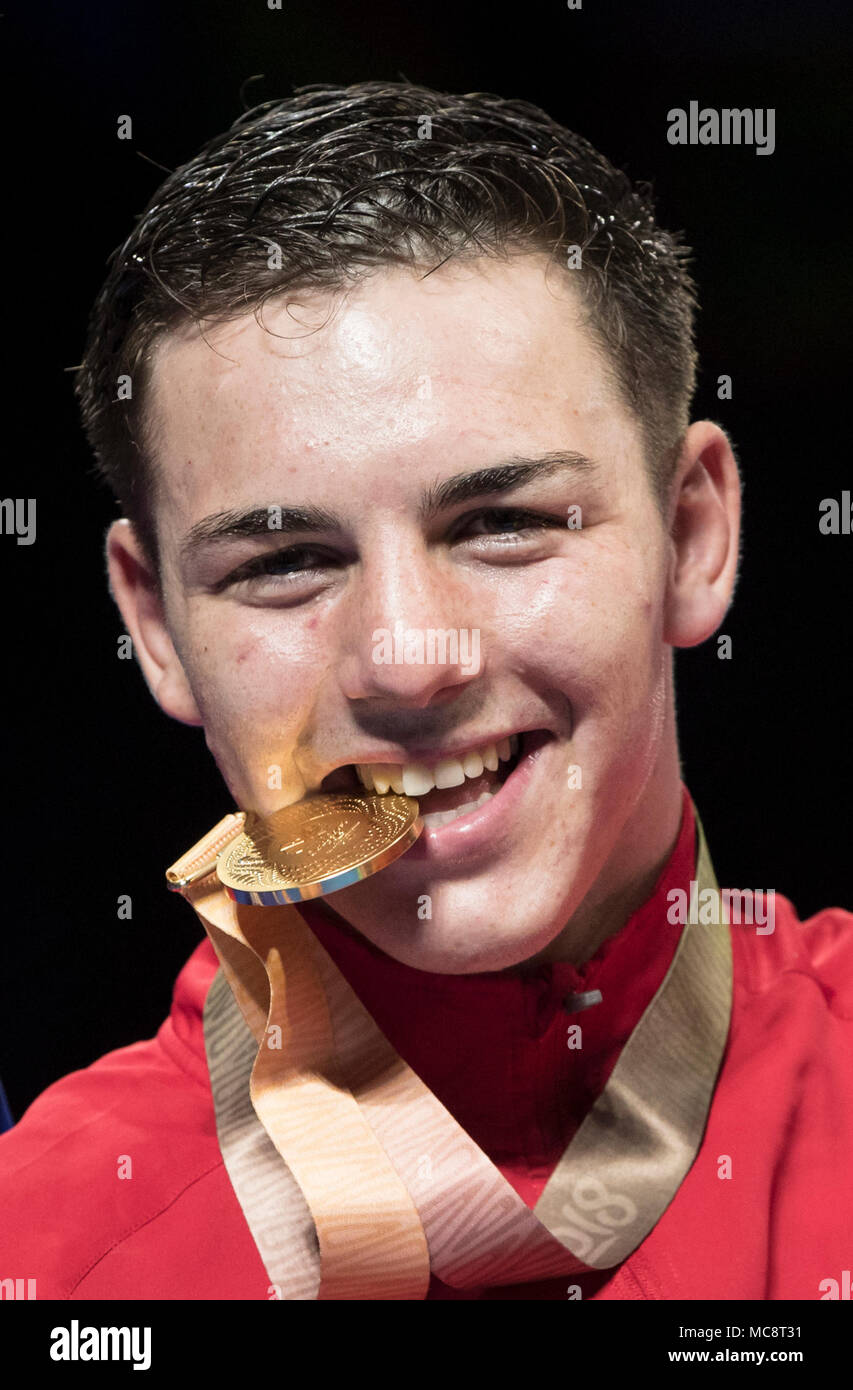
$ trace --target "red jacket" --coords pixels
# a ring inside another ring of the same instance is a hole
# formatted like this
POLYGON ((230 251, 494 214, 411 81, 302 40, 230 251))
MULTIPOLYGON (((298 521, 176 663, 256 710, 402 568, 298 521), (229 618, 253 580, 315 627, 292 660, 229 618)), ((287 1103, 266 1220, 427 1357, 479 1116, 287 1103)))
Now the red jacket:
MULTIPOLYGON (((433 1278, 427 1298, 566 1299, 570 1283, 595 1299, 822 1299, 850 1286, 853 1253, 853 913, 830 908, 801 924, 791 903, 777 893, 774 933, 732 925, 734 992, 731 1028, 702 1146, 668 1209, 638 1250, 615 1270, 521 1286, 459 1292, 433 1278)), ((0 1142, 0 1279, 35 1279, 38 1299, 270 1299, 270 1282, 229 1181, 218 1146, 203 1037, 202 1008, 218 962, 206 938, 194 951, 176 980, 171 1012, 153 1039, 117 1050, 48 1087, 0 1142)), ((695 865, 693 812, 687 795, 679 840, 650 900, 583 966, 545 965, 528 976, 441 976, 413 970, 342 930, 328 904, 309 904, 310 925, 391 1041, 532 1207, 583 1116, 601 1091, 625 1041, 666 973, 681 929, 666 922, 669 889, 688 886, 695 865), (600 989, 601 1001, 573 1014, 563 1006, 567 994, 600 989), (568 1023, 583 1026, 583 1050, 567 1048, 568 1023)))

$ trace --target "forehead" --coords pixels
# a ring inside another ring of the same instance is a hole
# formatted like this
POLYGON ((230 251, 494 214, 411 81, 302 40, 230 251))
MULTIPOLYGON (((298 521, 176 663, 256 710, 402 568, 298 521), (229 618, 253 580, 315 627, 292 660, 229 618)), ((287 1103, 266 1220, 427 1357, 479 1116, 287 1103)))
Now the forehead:
POLYGON ((493 462, 494 454, 535 447, 570 447, 594 457, 633 446, 636 428, 618 397, 607 361, 584 327, 582 306, 568 273, 553 269, 544 256, 524 256, 505 263, 487 258, 465 264, 451 262, 429 275, 397 267, 376 272, 344 292, 295 291, 266 303, 260 312, 200 331, 194 324, 160 342, 153 358, 150 399, 162 485, 174 505, 195 512, 214 500, 219 507, 260 500, 258 489, 310 468, 314 487, 375 483, 379 473, 388 486, 399 488, 414 474, 447 474, 493 462))

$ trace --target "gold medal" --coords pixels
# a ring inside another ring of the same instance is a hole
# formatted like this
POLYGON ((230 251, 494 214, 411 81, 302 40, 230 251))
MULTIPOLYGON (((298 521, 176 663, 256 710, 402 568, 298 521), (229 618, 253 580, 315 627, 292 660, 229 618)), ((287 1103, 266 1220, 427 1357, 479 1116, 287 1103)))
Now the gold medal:
POLYGON ((327 895, 357 882, 393 862, 415 842, 424 827, 416 800, 402 795, 362 795, 347 793, 330 793, 307 798, 263 818, 252 812, 246 814, 241 834, 221 851, 216 862, 216 874, 230 897, 241 904, 276 905, 327 895))

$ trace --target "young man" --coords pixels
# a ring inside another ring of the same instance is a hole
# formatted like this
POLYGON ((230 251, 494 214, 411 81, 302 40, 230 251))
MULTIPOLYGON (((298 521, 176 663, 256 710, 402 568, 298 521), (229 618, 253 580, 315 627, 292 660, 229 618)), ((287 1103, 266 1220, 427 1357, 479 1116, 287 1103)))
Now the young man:
POLYGON ((783 896, 721 894, 678 760, 672 651, 708 640, 728 611, 739 561, 739 479, 731 443, 714 422, 688 420, 694 385, 693 289, 678 240, 657 226, 648 200, 586 143, 526 103, 367 83, 350 89, 310 88, 246 116, 165 182, 118 254, 96 304, 79 389, 88 438, 125 511, 106 539, 111 588, 152 695, 172 718, 201 728, 239 810, 264 818, 322 792, 415 797, 425 827, 413 847, 369 878, 294 907, 236 906, 210 870, 240 824, 231 820, 183 859, 176 872, 207 933, 177 979, 172 1013, 153 1040, 119 1050, 51 1086, 0 1141, 1 1272, 35 1275, 40 1298, 293 1299, 814 1299, 837 1296, 853 1247, 851 914, 829 909, 804 924, 783 896))

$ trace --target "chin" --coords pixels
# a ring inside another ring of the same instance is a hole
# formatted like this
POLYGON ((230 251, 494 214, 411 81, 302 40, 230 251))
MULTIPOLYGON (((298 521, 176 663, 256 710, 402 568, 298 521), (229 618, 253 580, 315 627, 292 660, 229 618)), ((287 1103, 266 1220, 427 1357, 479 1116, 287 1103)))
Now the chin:
POLYGON ((470 914, 449 914, 445 912, 419 924, 418 933, 404 938, 396 936, 381 940, 374 938, 374 944, 387 955, 412 968, 436 974, 473 974, 505 970, 521 964, 548 946, 559 933, 562 924, 545 931, 530 924, 517 924, 513 930, 506 924, 496 936, 493 919, 472 925, 470 914))

